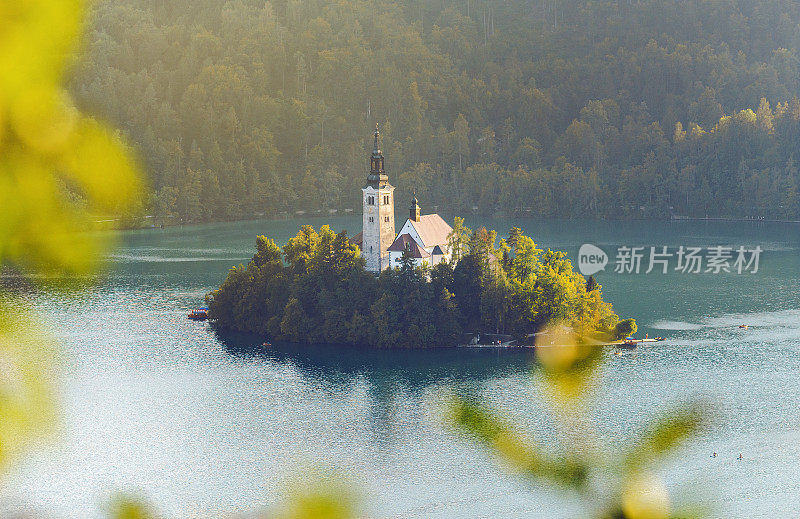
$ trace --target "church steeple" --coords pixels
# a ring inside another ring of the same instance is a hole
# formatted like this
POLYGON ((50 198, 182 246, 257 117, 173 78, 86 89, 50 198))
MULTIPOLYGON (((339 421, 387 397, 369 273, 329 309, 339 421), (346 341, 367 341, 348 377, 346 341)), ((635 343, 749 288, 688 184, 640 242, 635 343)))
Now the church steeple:
POLYGON ((384 168, 384 158, 379 147, 379 138, 380 134, 377 122, 374 133, 374 145, 370 163, 370 173, 367 180, 367 185, 377 188, 383 188, 388 182, 388 175, 386 175, 384 168))
POLYGON ((363 208, 362 219, 362 236, 361 251, 365 260, 367 271, 379 272, 391 266, 388 248, 395 238, 394 211, 394 187, 388 183, 388 177, 384 170, 384 158, 380 149, 380 133, 376 124, 374 135, 374 145, 370 161, 370 170, 366 184, 362 189, 363 196, 362 201, 363 208))
POLYGON ((409 219, 415 222, 420 222, 421 210, 416 197, 415 192, 409 208, 409 219))

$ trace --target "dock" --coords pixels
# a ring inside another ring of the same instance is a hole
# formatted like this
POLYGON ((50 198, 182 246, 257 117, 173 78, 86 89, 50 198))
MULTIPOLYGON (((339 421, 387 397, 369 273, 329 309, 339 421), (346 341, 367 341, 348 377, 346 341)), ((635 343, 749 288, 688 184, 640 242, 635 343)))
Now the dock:
MULTIPOLYGON (((477 348, 535 348, 534 344, 521 344, 514 340, 486 343, 475 342, 467 344, 459 344, 458 347, 477 348)), ((593 344, 596 346, 606 346, 629 347, 634 347, 642 343, 655 343, 667 340, 661 336, 656 338, 635 339, 625 340, 621 340, 609 342, 597 342, 593 344)), ((546 345, 541 343, 540 347, 554 347, 559 345, 554 344, 546 345)))
POLYGON ((650 343, 661 342, 667 339, 659 337, 660 338, 648 338, 642 339, 624 340, 616 341, 608 343, 602 345, 613 345, 617 346, 624 345, 635 345, 641 343, 650 343))

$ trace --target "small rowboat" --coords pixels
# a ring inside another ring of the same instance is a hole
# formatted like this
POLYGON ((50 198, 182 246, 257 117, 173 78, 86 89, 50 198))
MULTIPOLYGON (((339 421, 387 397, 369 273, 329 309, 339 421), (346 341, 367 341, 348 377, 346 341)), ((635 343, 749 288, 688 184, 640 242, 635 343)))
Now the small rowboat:
POLYGON ((196 309, 192 309, 188 315, 188 319, 198 321, 203 321, 208 319, 208 308, 204 307, 202 308, 196 309))

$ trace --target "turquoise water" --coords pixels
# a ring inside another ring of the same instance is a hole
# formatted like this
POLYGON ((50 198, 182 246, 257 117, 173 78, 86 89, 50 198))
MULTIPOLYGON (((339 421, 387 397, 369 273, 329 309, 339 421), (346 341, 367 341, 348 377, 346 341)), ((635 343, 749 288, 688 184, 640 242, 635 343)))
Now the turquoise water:
MULTIPOLYGON (((530 375, 531 352, 520 350, 365 351, 280 346, 264 352, 257 337, 215 334, 207 325, 186 320, 187 309, 201 305, 204 294, 220 283, 229 267, 249 259, 256 234, 265 234, 283 243, 303 223, 322 224, 322 219, 299 221, 263 221, 129 232, 111 258, 108 274, 96 288, 73 296, 41 294, 30 299, 60 337, 65 353, 61 391, 63 427, 59 440, 20 464, 1 493, 0 510, 22 506, 59 518, 100 517, 108 497, 118 490, 145 495, 169 517, 211 517, 275 506, 288 479, 304 468, 320 464, 336 466, 361 488, 368 517, 583 517, 581 504, 557 492, 526 484, 509 475, 484 451, 443 428, 434 412, 436 400, 444 389, 482 396, 541 440, 551 439, 550 420, 530 375)), ((619 356, 609 354, 592 413, 602 441, 610 446, 623 446, 659 408, 691 398, 703 397, 715 408, 712 428, 659 469, 672 491, 711 502, 715 517, 783 517, 800 513, 800 310, 800 226, 772 224, 705 222, 587 222, 468 219, 467 225, 503 229, 517 224, 542 247, 566 250, 573 259, 582 243, 597 244, 612 257, 616 246, 760 246, 764 249, 758 274, 614 274, 612 264, 597 276, 606 297, 621 315, 638 319, 641 334, 664 335, 668 340, 619 356)), ((358 218, 329 219, 334 228, 358 231, 358 218)))

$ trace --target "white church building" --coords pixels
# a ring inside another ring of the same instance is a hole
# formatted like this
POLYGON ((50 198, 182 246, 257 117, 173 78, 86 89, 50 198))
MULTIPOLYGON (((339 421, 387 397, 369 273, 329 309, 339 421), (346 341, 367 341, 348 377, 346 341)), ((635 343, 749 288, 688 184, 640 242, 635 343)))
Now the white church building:
POLYGON ((432 266, 451 258, 448 241, 452 228, 437 214, 422 215, 415 195, 412 200, 408 218, 403 225, 399 233, 395 234, 394 211, 394 188, 388 181, 384 168, 384 158, 379 147, 379 132, 376 124, 374 135, 374 146, 370 162, 370 170, 366 186, 362 188, 363 198, 362 231, 351 240, 359 246, 366 261, 366 269, 377 273, 389 267, 400 267, 403 252, 408 248, 417 266, 427 265, 432 266))
POLYGON ((405 248, 409 247, 416 265, 420 266, 424 263, 432 266, 444 261, 449 261, 451 256, 448 244, 448 237, 452 231, 451 226, 437 214, 421 215, 416 195, 412 200, 409 217, 404 224, 393 243, 389 247, 390 265, 396 267, 400 265, 402 256, 405 248))

